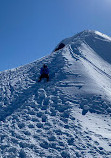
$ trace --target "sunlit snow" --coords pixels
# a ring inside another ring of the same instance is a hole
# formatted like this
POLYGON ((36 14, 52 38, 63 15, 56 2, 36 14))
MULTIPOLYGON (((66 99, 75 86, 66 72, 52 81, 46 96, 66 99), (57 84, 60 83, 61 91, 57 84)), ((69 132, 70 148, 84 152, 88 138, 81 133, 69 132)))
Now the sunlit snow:
POLYGON ((84 31, 74 36, 61 41, 65 44, 65 47, 43 58, 32 63, 12 70, 8 70, 0 73, 0 147, 0 157, 3 158, 73 158, 111 158, 111 118, 110 120, 111 112, 111 54, 110 56, 111 48, 111 38, 96 31, 84 31), (40 68, 44 63, 48 65, 50 73, 50 81, 48 82, 44 79, 38 83, 37 81, 40 74, 40 68))

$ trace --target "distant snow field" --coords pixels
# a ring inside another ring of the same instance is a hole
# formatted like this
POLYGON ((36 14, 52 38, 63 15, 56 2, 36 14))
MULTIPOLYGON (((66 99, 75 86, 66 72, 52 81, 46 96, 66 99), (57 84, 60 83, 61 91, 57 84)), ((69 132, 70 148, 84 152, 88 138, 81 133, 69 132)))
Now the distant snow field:
POLYGON ((45 57, 30 64, 10 70, 5 71, 0 73, 0 147, 0 157, 3 158, 73 158, 111 158, 111 81, 111 38, 97 31, 84 31, 70 38, 68 38, 60 42, 66 45, 63 48, 51 53, 50 55, 45 57), (39 72, 41 67, 44 63, 47 64, 50 72, 50 79, 48 83, 45 79, 38 83, 39 72))

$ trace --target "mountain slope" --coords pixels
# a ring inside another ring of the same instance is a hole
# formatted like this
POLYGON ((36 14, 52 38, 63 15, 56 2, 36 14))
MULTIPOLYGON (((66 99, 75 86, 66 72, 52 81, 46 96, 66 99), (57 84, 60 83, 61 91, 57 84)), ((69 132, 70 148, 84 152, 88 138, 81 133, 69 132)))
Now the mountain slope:
POLYGON ((63 158, 90 157, 110 157, 111 153, 111 137, 110 133, 111 129, 111 122, 110 118, 111 110, 111 89, 110 91, 111 83, 111 64, 110 52, 111 44, 111 38, 96 31, 84 31, 68 39, 63 40, 61 43, 65 44, 65 48, 52 53, 48 56, 25 66, 11 70, 8 70, 0 73, 0 88, 1 92, 0 97, 0 115, 1 157, 14 157, 27 158, 52 157, 63 158), (40 68, 44 63, 48 65, 50 72, 50 80, 47 84, 45 80, 40 83, 36 82, 39 75, 40 68))

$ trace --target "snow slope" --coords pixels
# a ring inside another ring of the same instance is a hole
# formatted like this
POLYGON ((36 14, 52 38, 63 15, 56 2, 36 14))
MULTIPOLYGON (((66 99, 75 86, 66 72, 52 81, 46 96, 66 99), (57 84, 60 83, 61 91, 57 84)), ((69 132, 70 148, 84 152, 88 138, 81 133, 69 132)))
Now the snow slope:
POLYGON ((25 66, 10 70, 5 71, 0 73, 0 138, 0 156, 4 158, 37 158, 41 157, 46 158, 74 158, 78 157, 85 158, 111 158, 111 122, 110 118, 111 114, 111 61, 110 53, 111 47, 111 38, 97 31, 84 31, 70 38, 60 41, 66 45, 63 49, 51 53, 50 55, 25 66), (50 72, 50 82, 46 83, 45 79, 40 83, 36 82, 39 75, 40 68, 44 63, 48 65, 50 72))

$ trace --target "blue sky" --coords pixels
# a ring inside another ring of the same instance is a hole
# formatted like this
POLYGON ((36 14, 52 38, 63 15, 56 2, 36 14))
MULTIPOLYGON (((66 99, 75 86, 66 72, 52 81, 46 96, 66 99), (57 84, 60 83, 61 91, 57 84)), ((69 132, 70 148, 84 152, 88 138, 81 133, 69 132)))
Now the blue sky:
POLYGON ((34 61, 48 54, 50 54, 57 44, 62 40, 84 30, 90 29, 91 30, 97 30, 110 36, 111 36, 111 0, 0 0, 0 71, 20 66, 34 61))

